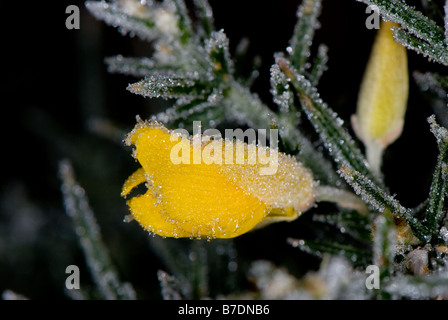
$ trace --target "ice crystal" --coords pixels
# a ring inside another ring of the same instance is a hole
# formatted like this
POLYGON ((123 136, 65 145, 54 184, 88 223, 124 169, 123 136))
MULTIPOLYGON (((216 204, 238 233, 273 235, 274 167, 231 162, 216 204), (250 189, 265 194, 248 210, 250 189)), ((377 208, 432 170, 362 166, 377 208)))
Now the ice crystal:
POLYGON ((126 58, 121 55, 117 55, 117 56, 106 58, 105 62, 108 66, 108 71, 112 73, 120 73, 128 75, 132 75, 138 77, 143 77, 154 71, 156 64, 154 60, 145 57, 141 58, 126 58))
POLYGON ((427 119, 431 126, 431 131, 434 135, 436 137, 439 148, 439 154, 432 181, 430 191, 428 207, 426 211, 426 223, 434 235, 438 233, 442 220, 446 214, 444 206, 445 202, 446 192, 448 185, 448 177, 447 179, 448 170, 447 166, 448 162, 448 130, 438 125, 435 120, 435 116, 434 115, 427 119))
POLYGON ((229 48, 229 41, 225 34, 223 30, 216 32, 212 32, 209 39, 205 41, 205 50, 207 59, 209 79, 210 80, 218 79, 224 83, 232 80, 232 76, 234 72, 233 63, 230 57, 229 48))
POLYGON ((369 165, 354 141, 342 126, 343 122, 334 111, 330 109, 327 105, 321 98, 316 88, 287 61, 282 54, 276 55, 276 62, 279 67, 290 79, 291 83, 299 93, 298 95, 301 102, 301 105, 308 118, 323 141, 328 151, 338 165, 356 169, 362 172, 378 185, 382 185, 382 183, 371 171, 369 165), (344 140, 344 143, 339 143, 344 140))
POLYGON ((148 76, 143 80, 128 86, 128 90, 133 93, 141 95, 145 97, 156 98, 160 97, 166 99, 185 97, 187 95, 191 97, 199 97, 204 96, 204 86, 199 82, 199 78, 197 73, 178 74, 170 72, 166 73, 155 73, 148 76))
POLYGON ((319 23, 317 19, 321 11, 322 3, 321 5, 322 0, 305 0, 299 8, 297 12, 298 23, 296 25, 293 36, 291 39, 289 50, 287 50, 291 57, 292 65, 297 69, 303 72, 306 68, 306 61, 310 54, 310 49, 314 35, 315 30, 319 27, 319 23))
MULTIPOLYGON (((203 102, 196 99, 185 99, 186 101, 179 99, 176 104, 172 107, 154 116, 155 120, 168 124, 191 123, 199 116, 205 114, 204 118, 213 118, 214 116, 219 116, 223 111, 216 107, 216 101, 211 102, 209 101, 205 101, 203 102)), ((219 120, 216 120, 215 125, 219 120)), ((214 99, 217 100, 216 96, 214 99)), ((215 118, 219 119, 219 117, 215 118)))
POLYGON ((448 65, 448 51, 444 49, 440 49, 438 48, 434 49, 434 46, 416 37, 411 34, 409 34, 402 29, 395 29, 393 34, 395 42, 396 41, 405 47, 409 49, 413 50, 427 58, 431 61, 437 61, 445 65, 448 65))
POLYGON ((214 21, 212 9, 210 5, 207 0, 194 0, 194 2, 196 9, 196 15, 199 17, 200 21, 200 27, 198 31, 199 35, 205 38, 208 38, 210 34, 214 31, 214 21))
POLYGON ((156 39, 160 34, 154 27, 155 23, 154 18, 154 12, 144 5, 140 4, 134 0, 129 0, 127 1, 115 1, 110 3, 103 1, 87 1, 85 5, 88 10, 97 18, 105 21, 106 24, 119 28, 119 31, 123 34, 134 34, 143 39, 150 41, 156 39))
POLYGON ((286 76, 280 69, 278 65, 273 65, 271 68, 271 92, 274 98, 274 102, 280 107, 280 112, 288 112, 290 108, 293 104, 293 93, 289 89, 289 80, 286 76))
POLYGON ((383 271, 383 277, 392 273, 392 264, 393 263, 396 251, 396 247, 397 231, 394 226, 393 222, 393 218, 390 213, 386 212, 385 214, 377 217, 374 222, 375 228, 374 238, 373 253, 373 262, 376 266, 380 267, 383 271))
POLYGON ((236 82, 233 86, 228 98, 224 101, 224 106, 226 110, 227 117, 231 120, 235 121, 239 124, 246 124, 250 127, 255 128, 264 128, 268 129, 271 121, 275 116, 273 112, 266 106, 256 94, 251 93, 248 89, 237 83, 236 82))
POLYGON ((444 128, 437 124, 434 114, 428 118, 428 123, 430 124, 431 128, 431 132, 433 133, 437 140, 438 145, 442 147, 443 147, 443 145, 447 143, 448 139, 448 129, 444 128))
POLYGON ((299 284, 298 280, 291 275, 285 269, 276 267, 269 261, 260 260, 252 263, 249 273, 249 278, 253 280, 259 291, 262 299, 297 299, 299 294, 298 288, 299 284))
POLYGON ((121 283, 116 272, 113 267, 107 250, 104 245, 101 238, 100 230, 86 196, 85 191, 75 180, 72 165, 66 160, 60 162, 59 168, 62 185, 61 189, 64 197, 64 203, 67 214, 72 218, 75 228, 77 234, 92 276, 97 286, 100 293, 104 299, 135 299, 135 291, 129 283, 121 283))
POLYGON ((444 274, 440 275, 416 276, 408 276, 402 275, 395 277, 390 281, 386 282, 384 290, 385 291, 392 295, 392 299, 404 298, 411 299, 415 299, 430 298, 447 299, 448 295, 448 277, 444 274))
POLYGON ((440 229, 440 235, 444 242, 448 244, 448 231, 447 226, 446 228, 445 226, 440 229))
POLYGON ((370 5, 374 5, 378 7, 383 17, 390 21, 399 23, 402 27, 394 31, 394 39, 408 48, 416 51, 433 60, 448 66, 448 53, 446 43, 444 30, 439 26, 435 22, 404 2, 397 0, 357 0, 370 5))
POLYGON ((315 58, 313 62, 313 65, 311 69, 308 74, 308 76, 313 86, 317 86, 318 83, 323 74, 327 69, 328 57, 328 47, 324 44, 320 44, 318 48, 317 56, 315 58))
POLYGON ((157 275, 161 288, 161 293, 164 300, 181 300, 182 298, 182 284, 173 276, 171 276, 165 272, 161 270, 157 271, 157 275))
POLYGON ((309 240, 288 238, 287 242, 294 247, 299 249, 304 252, 311 254, 320 258, 324 258, 325 254, 330 254, 336 256, 344 257, 354 265, 364 265, 370 261, 369 253, 362 249, 357 248, 352 245, 344 243, 338 243, 330 242, 326 240, 309 240))

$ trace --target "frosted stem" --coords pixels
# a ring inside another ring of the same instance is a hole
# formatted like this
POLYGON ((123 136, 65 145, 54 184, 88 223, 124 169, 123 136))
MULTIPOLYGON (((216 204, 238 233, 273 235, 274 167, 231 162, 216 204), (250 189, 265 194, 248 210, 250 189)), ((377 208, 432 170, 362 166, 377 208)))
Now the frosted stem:
POLYGON ((363 214, 368 215, 369 211, 365 203, 357 196, 351 192, 333 187, 329 186, 318 186, 316 189, 316 202, 331 202, 335 203, 344 208, 356 210, 363 214))
POLYGON ((107 300, 126 299, 135 299, 135 291, 129 283, 121 283, 119 279, 108 252, 102 240, 101 232, 87 198, 84 189, 79 185, 75 179, 73 168, 68 160, 62 160, 59 165, 59 172, 62 183, 61 190, 63 195, 65 208, 67 215, 72 219, 79 241, 81 247, 84 252, 85 258, 93 279, 96 284, 101 295, 107 300))
POLYGON ((370 144, 366 144, 366 154, 367 160, 373 172, 377 177, 381 177, 381 170, 384 147, 377 143, 368 143, 370 144))

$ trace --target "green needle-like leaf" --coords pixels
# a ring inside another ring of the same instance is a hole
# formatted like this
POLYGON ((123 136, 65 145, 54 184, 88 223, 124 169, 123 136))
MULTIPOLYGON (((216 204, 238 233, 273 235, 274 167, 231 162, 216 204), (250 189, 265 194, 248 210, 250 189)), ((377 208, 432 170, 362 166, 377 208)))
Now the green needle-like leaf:
POLYGON ((105 58, 105 62, 108 67, 108 72, 113 73, 118 73, 135 76, 136 77, 143 77, 156 72, 165 72, 169 70, 177 70, 178 66, 168 66, 158 63, 152 59, 146 58, 145 57, 141 58, 125 57, 120 55, 116 56, 105 58))
POLYGON ((444 32, 441 27, 437 26, 435 22, 425 16, 420 12, 412 8, 402 1, 398 0, 357 0, 365 3, 368 5, 375 5, 379 8, 381 13, 388 19, 399 24, 417 37, 425 40, 429 42, 433 45, 442 45, 444 41, 444 32))
POLYGON ((140 38, 147 41, 151 41, 162 35, 155 26, 155 16, 146 8, 148 10, 148 14, 134 15, 120 6, 118 2, 113 2, 109 3, 104 1, 87 1, 85 4, 87 9, 97 18, 103 20, 106 24, 119 27, 119 31, 123 34, 131 33, 136 35, 140 38), (117 21, 120 21, 119 25, 117 25, 117 21))
POLYGON ((165 0, 165 2, 168 6, 172 4, 175 8, 175 12, 178 19, 178 26, 181 34, 180 39, 183 44, 187 44, 192 37, 193 33, 192 25, 184 0, 165 0))
POLYGON ((289 62, 280 55, 277 55, 276 61, 280 68, 286 75, 297 92, 302 107, 305 113, 317 132, 320 136, 330 154, 338 165, 348 167, 360 172, 376 184, 382 186, 382 182, 372 173, 368 164, 365 158, 349 134, 342 126, 343 122, 321 99, 317 91, 305 77, 297 72, 290 64, 289 62))
POLYGON ((333 242, 296 239, 288 238, 287 240, 289 244, 303 251, 311 254, 321 258, 323 257, 323 254, 327 253, 333 255, 338 255, 343 256, 354 263, 356 265, 364 265, 370 262, 371 260, 370 252, 365 250, 360 249, 350 245, 333 242))
POLYGON ((409 6, 404 1, 396 0, 357 0, 368 5, 374 5, 378 7, 382 15, 388 20, 399 23, 404 30, 399 30, 395 32, 395 39, 399 42, 407 47, 416 51, 431 59, 448 66, 448 52, 446 43, 444 30, 432 20, 425 16, 420 12, 409 6))
POLYGON ((431 125, 431 130, 435 136, 436 136, 439 148, 439 154, 430 190, 428 205, 426 212, 426 223, 433 235, 436 235, 439 231, 442 219, 446 213, 444 210, 445 199, 448 186, 448 131, 444 128, 439 126, 435 121, 435 116, 433 116, 428 119, 431 125))
POLYGON ((395 255, 396 247, 397 231, 394 224, 393 217, 390 211, 388 209, 384 214, 377 217, 374 223, 375 227, 373 251, 373 260, 374 264, 380 268, 380 279, 383 279, 391 274, 395 255))
POLYGON ((196 8, 196 14, 198 18, 199 22, 199 28, 198 32, 203 38, 208 38, 214 30, 214 22, 213 13, 210 5, 208 0, 194 0, 193 2, 196 8))
POLYGON ((445 47, 434 46, 427 42, 418 38, 413 35, 408 33, 402 29, 395 29, 393 34, 395 41, 399 43, 405 47, 411 49, 424 56, 432 60, 448 66, 448 51, 445 47))
POLYGON ((135 292, 130 284, 120 282, 107 250, 102 240, 100 230, 93 213, 90 207, 84 190, 75 180, 72 166, 70 162, 66 160, 60 162, 59 168, 59 172, 62 183, 61 189, 63 194, 66 213, 73 221, 79 239, 80 245, 84 252, 85 258, 90 270, 92 277, 95 282, 100 293, 104 299, 112 300, 119 299, 135 299, 135 292))
POLYGON ((199 98, 206 97, 208 90, 208 84, 204 82, 200 81, 197 74, 193 73, 176 74, 171 72, 165 73, 155 73, 145 77, 145 79, 133 84, 130 84, 127 89, 133 93, 152 98, 160 98, 169 99, 186 97, 195 98, 199 98))
POLYGON ((425 226, 413 215, 413 211, 404 207, 393 197, 386 191, 358 172, 341 166, 339 172, 346 180, 348 184, 350 184, 357 194, 367 203, 368 203, 378 211, 381 212, 389 211, 401 217, 403 217, 411 228, 416 237, 425 242, 429 242, 432 237, 429 229, 425 226))
POLYGON ((291 64, 302 73, 305 69, 305 65, 310 55, 310 49, 315 31, 319 25, 317 18, 321 12, 322 0, 304 0, 300 6, 297 13, 298 21, 295 27, 294 33, 290 43, 288 50, 290 57, 291 64))
POLYGON ((326 70, 327 70, 328 54, 328 48, 325 44, 320 44, 318 48, 318 51, 316 56, 313 61, 312 67, 307 76, 313 86, 317 86, 321 77, 326 70))

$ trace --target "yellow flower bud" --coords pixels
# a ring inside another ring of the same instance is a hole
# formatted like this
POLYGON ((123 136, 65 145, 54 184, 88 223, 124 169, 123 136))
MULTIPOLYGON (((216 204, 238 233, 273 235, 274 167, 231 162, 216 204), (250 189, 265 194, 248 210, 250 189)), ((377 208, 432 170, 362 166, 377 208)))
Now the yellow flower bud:
POLYGON ((135 145, 134 157, 143 166, 132 174, 123 185, 122 196, 126 196, 137 186, 145 182, 147 189, 145 194, 133 197, 127 202, 133 217, 146 230, 165 237, 187 237, 230 238, 238 236, 270 222, 278 221, 293 220, 314 203, 314 182, 311 172, 294 158, 278 152, 278 166, 275 174, 261 174, 263 166, 259 161, 249 165, 250 150, 264 149, 267 153, 272 152, 268 147, 249 145, 240 141, 219 140, 210 140, 197 144, 194 138, 187 138, 167 129, 160 123, 153 121, 139 122, 126 139, 127 145, 135 145), (244 163, 229 163, 229 157, 235 159, 236 152, 226 158, 226 151, 233 150, 240 145, 244 146, 244 163), (176 155, 182 151, 181 160, 186 160, 202 152, 202 158, 200 162, 173 161, 173 149, 176 155), (223 152, 210 151, 211 143, 221 143, 216 145, 223 152), (216 161, 218 156, 222 161, 216 161))
POLYGON ((352 124, 355 132, 360 140, 365 144, 368 160, 375 171, 379 172, 383 150, 400 136, 403 128, 408 96, 409 81, 406 49, 394 41, 391 28, 399 25, 389 22, 383 22, 377 34, 361 85, 358 100, 356 115, 352 116, 352 124))

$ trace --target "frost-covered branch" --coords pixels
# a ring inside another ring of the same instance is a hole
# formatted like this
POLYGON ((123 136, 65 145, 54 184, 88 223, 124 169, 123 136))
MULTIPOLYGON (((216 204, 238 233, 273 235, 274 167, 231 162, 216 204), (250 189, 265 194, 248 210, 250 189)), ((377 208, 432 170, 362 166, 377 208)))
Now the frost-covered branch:
POLYGON ((386 19, 400 24, 400 28, 395 28, 394 35, 395 40, 404 46, 421 54, 430 59, 447 66, 448 64, 448 47, 444 28, 438 26, 435 22, 412 7, 407 5, 405 1, 395 0, 357 0, 366 4, 377 6, 384 17, 386 19))
POLYGON ((84 190, 75 180, 73 169, 69 160, 60 161, 59 168, 59 174, 62 181, 61 189, 63 194, 66 213, 72 219, 81 247, 83 251, 93 279, 100 293, 104 298, 109 300, 122 299, 135 299, 135 293, 132 287, 129 283, 121 283, 110 258, 107 250, 101 238, 100 230, 93 213, 90 207, 84 190))

